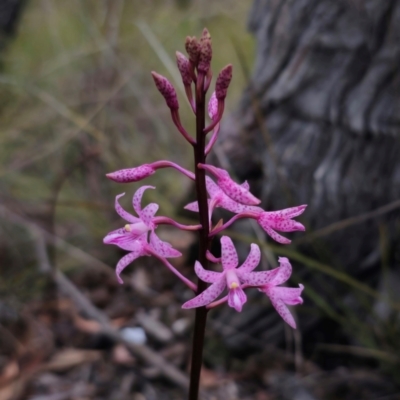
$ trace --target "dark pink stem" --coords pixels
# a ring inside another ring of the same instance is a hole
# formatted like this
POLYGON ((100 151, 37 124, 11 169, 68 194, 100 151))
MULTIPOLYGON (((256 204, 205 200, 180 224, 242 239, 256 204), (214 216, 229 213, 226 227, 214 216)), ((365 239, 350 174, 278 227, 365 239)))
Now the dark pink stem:
POLYGON ((245 218, 249 218, 256 219, 260 216, 260 212, 250 211, 249 212, 245 212, 237 214, 224 224, 221 226, 211 231, 209 235, 210 237, 214 236, 223 230, 225 230, 237 220, 245 218))
POLYGON ((200 224, 196 225, 184 225, 177 222, 170 218, 162 216, 158 216, 160 217, 154 217, 153 222, 154 220, 155 225, 159 225, 164 224, 172 225, 182 230, 191 231, 195 231, 201 229, 202 227, 200 224))
POLYGON ((193 180, 195 180, 195 174, 188 170, 182 167, 177 164, 170 161, 162 160, 161 161, 157 161, 150 164, 151 167, 155 169, 167 168, 169 167, 173 168, 177 170, 189 178, 193 180))
POLYGON ((195 141, 187 132, 183 127, 180 120, 179 113, 177 109, 171 109, 171 116, 174 123, 177 128, 182 135, 190 144, 195 145, 195 141))
POLYGON ((206 147, 205 152, 206 155, 208 155, 216 141, 218 137, 218 135, 220 128, 220 124, 217 124, 215 127, 214 131, 210 140, 206 147))
POLYGON ((171 264, 170 264, 168 260, 161 256, 160 256, 156 253, 150 248, 149 251, 153 256, 157 258, 174 274, 184 283, 192 290, 196 293, 197 291, 197 286, 192 282, 184 276, 171 264))

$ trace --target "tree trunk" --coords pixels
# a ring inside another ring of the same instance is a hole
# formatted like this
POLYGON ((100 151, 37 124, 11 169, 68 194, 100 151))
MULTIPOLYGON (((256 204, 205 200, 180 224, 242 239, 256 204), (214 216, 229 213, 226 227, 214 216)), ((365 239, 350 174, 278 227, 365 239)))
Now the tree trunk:
MULTIPOLYGON (((220 149, 240 180, 248 180, 256 195, 260 196, 266 209, 275 210, 302 204, 309 204, 304 216, 297 218, 306 224, 308 233, 350 217, 361 216, 400 198, 400 1, 394 0, 256 0, 250 16, 250 28, 257 40, 256 61, 250 83, 244 94, 238 111, 226 121, 221 134, 220 149)), ((299 246, 301 252, 344 272, 373 287, 378 287, 381 262, 391 267, 399 263, 400 213, 398 209, 340 229, 299 246)), ((335 297, 342 296, 341 300, 354 299, 350 288, 322 274, 317 274, 294 261, 294 272, 300 272, 302 282, 306 285, 305 294, 308 305, 312 304, 307 295, 307 285, 335 307, 335 297)), ((251 328, 245 318, 258 318, 259 312, 252 317, 243 315, 234 328, 271 341, 282 338, 282 329, 275 326, 276 320, 269 314, 251 328)), ((242 345, 247 340, 231 334, 232 345, 242 345)), ((301 239, 305 233, 285 235, 301 239)))

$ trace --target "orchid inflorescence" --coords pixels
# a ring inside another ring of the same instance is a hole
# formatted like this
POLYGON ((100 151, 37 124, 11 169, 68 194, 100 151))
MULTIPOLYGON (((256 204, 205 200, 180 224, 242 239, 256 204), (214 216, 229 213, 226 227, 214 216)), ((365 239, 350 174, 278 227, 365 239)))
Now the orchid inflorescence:
MULTIPOLYGON (((295 320, 286 305, 302 304, 301 294, 304 287, 300 284, 298 288, 279 287, 290 278, 293 268, 286 257, 279 257, 279 267, 266 271, 254 271, 262 258, 259 246, 253 243, 248 256, 240 267, 237 252, 231 239, 227 236, 221 236, 221 258, 216 258, 208 249, 203 258, 203 263, 209 261, 222 264, 222 273, 205 269, 199 261, 195 262, 194 270, 200 281, 212 284, 204 290, 200 290, 198 286, 180 273, 167 259, 181 256, 180 252, 173 248, 170 244, 159 239, 155 232, 159 224, 169 224, 183 230, 201 231, 207 228, 208 232, 207 246, 209 250, 212 238, 239 219, 246 218, 254 219, 272 239, 282 244, 289 244, 290 240, 276 232, 305 231, 304 225, 292 219, 304 213, 306 204, 277 211, 265 211, 258 205, 262 202, 251 193, 248 182, 240 184, 233 181, 226 170, 201 162, 195 162, 195 172, 190 171, 172 162, 163 160, 127 169, 120 170, 107 174, 108 178, 119 183, 137 182, 154 174, 158 169, 171 167, 175 169, 190 179, 197 182, 203 180, 203 188, 207 191, 206 216, 198 225, 183 225, 167 217, 155 216, 159 206, 152 202, 142 209, 141 200, 144 192, 153 186, 143 186, 137 190, 133 197, 133 207, 137 216, 132 215, 123 209, 119 203, 119 199, 123 194, 117 196, 115 202, 115 210, 127 223, 124 227, 111 232, 104 237, 104 243, 113 244, 129 252, 117 263, 116 272, 118 280, 122 284, 121 273, 128 265, 141 256, 153 256, 157 258, 190 288, 195 292, 196 296, 182 305, 184 309, 203 307, 210 309, 227 302, 229 306, 240 312, 247 300, 245 290, 255 288, 266 294, 279 314, 292 328, 296 328, 295 320), (229 221, 212 226, 212 213, 218 206, 235 214, 229 221), (227 296, 218 299, 225 288, 229 289, 227 296), (216 179, 205 175, 205 171, 216 179)), ((180 72, 188 101, 197 119, 199 118, 199 99, 205 95, 211 84, 212 74, 210 66, 212 53, 211 40, 208 32, 205 28, 200 40, 190 36, 186 40, 187 57, 177 51, 177 65, 180 72)), ((203 137, 202 159, 203 161, 217 140, 227 92, 232 76, 232 65, 227 65, 216 78, 215 89, 208 102, 208 113, 211 121, 200 133, 203 137), (206 145, 205 138, 211 132, 211 137, 206 145)), ((152 71, 155 85, 164 98, 170 110, 173 122, 183 137, 198 151, 199 147, 199 133, 195 140, 182 125, 179 113, 179 103, 175 89, 168 79, 152 71)), ((201 211, 199 205, 201 185, 197 185, 198 200, 186 205, 186 209, 195 212, 201 211)))

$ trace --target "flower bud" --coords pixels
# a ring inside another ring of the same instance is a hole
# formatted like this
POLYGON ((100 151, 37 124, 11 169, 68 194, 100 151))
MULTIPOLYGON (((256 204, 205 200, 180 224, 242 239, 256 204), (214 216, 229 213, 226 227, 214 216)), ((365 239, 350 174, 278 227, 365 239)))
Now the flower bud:
POLYGON ((212 56, 212 52, 211 37, 207 29, 205 27, 202 34, 202 36, 200 39, 200 53, 199 58, 198 71, 207 74, 208 71, 210 67, 212 56))
POLYGON ((216 98, 219 100, 224 100, 227 94, 227 90, 231 81, 232 77, 232 66, 233 65, 229 64, 221 70, 217 78, 215 88, 216 94, 216 98))
POLYGON ((154 72, 151 72, 152 75, 157 88, 164 98, 166 102, 168 107, 171 109, 178 109, 179 105, 176 92, 173 86, 168 80, 168 79, 157 73, 153 71, 154 72))
POLYGON ((119 170, 105 175, 112 180, 119 183, 125 183, 136 182, 141 180, 155 173, 155 169, 148 164, 144 164, 135 168, 131 168, 119 170))
POLYGON ((193 37, 188 36, 186 39, 185 44, 185 48, 189 56, 189 58, 193 65, 195 66, 197 65, 200 53, 200 45, 197 40, 197 38, 193 36, 193 37))
POLYGON ((189 60, 181 53, 176 51, 176 55, 177 65, 181 75, 183 83, 185 87, 190 86, 192 82, 192 77, 190 73, 189 66, 189 60))

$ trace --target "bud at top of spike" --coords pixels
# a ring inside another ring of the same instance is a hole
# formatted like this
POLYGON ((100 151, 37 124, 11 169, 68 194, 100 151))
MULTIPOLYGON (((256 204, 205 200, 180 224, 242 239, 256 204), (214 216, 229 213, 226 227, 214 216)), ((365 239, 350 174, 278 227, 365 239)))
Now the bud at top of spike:
POLYGON ((181 75, 184 86, 189 86, 192 82, 192 77, 189 70, 189 60, 181 53, 177 51, 176 54, 177 65, 181 75))
POLYGON ((153 71, 154 72, 151 72, 152 75, 157 88, 162 95, 166 101, 167 105, 170 109, 178 109, 179 105, 177 97, 176 92, 173 86, 168 80, 168 79, 157 73, 153 71))
POLYGON ((200 44, 198 43, 197 38, 193 36, 193 37, 188 36, 186 39, 185 44, 185 48, 189 56, 190 61, 196 66, 197 65, 200 53, 200 44))
POLYGON ((198 70, 203 73, 206 74, 209 70, 212 57, 212 52, 211 37, 207 29, 205 27, 202 34, 202 35, 200 39, 200 54, 199 59, 198 70))
POLYGON ((227 94, 227 90, 231 81, 232 77, 232 66, 233 65, 229 64, 221 70, 217 78, 216 83, 215 89, 216 93, 216 96, 218 100, 224 100, 227 94))
POLYGON ((119 183, 125 183, 136 182, 141 180, 155 173, 155 169, 148 164, 144 164, 138 167, 119 170, 105 175, 112 180, 119 183))

